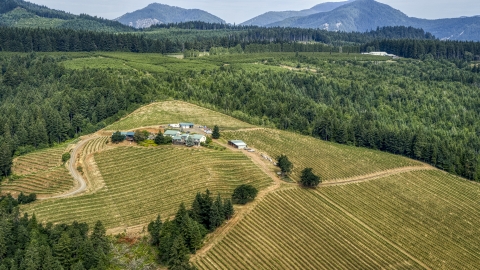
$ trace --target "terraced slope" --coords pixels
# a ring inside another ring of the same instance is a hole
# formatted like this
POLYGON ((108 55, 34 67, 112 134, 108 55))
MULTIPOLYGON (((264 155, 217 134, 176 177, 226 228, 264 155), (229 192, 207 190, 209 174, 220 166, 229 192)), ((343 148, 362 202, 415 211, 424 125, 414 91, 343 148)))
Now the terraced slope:
POLYGON ((226 115, 192 104, 180 101, 167 101, 165 102, 161 102, 142 107, 123 119, 105 128, 107 130, 125 130, 148 126, 154 126, 162 124, 166 124, 184 122, 191 122, 198 124, 210 126, 217 125, 222 129, 236 129, 254 127, 251 125, 226 115))
POLYGON ((2 193, 18 194, 21 192, 28 194, 33 193, 40 195, 51 195, 61 193, 72 188, 74 184, 73 180, 67 169, 63 165, 49 170, 24 176, 15 180, 2 183, 2 193))
POLYGON ((480 204, 480 186, 437 170, 426 170, 399 174, 362 183, 324 187, 314 190, 303 189, 293 186, 281 189, 266 196, 263 201, 222 239, 207 252, 193 258, 193 263, 200 269, 385 269, 477 269, 480 264, 480 215, 478 211, 480 204))
POLYGON ((16 158, 12 168, 13 174, 18 175, 27 175, 54 168, 63 164, 61 159, 62 155, 65 151, 65 147, 57 147, 35 152, 16 158))
POLYGON ((249 183, 259 188, 267 187, 272 180, 244 155, 240 152, 207 150, 203 148, 197 149, 169 146, 155 148, 127 147, 118 147, 95 154, 95 159, 105 184, 104 188, 95 193, 65 199, 40 202, 24 208, 24 211, 31 213, 35 212, 38 219, 54 222, 68 222, 75 221, 93 223, 100 218, 107 228, 127 227, 131 226, 142 225, 154 219, 159 212, 163 218, 172 216, 181 202, 191 203, 196 193, 208 189, 215 194, 230 195, 235 187, 241 184, 249 183))
POLYGON ((329 182, 341 179, 374 173, 396 168, 410 166, 424 166, 422 163, 399 156, 388 154, 383 152, 325 142, 311 137, 283 131, 271 129, 255 129, 253 130, 231 131, 223 132, 223 137, 225 140, 236 139, 240 139, 246 142, 250 146, 258 151, 267 153, 270 157, 275 158, 282 154, 288 155, 287 156, 294 166, 291 176, 294 180, 299 180, 301 171, 306 167, 311 167, 315 173, 321 176, 323 180, 329 182))
POLYGON ((20 176, 14 180, 4 181, 1 186, 2 194, 10 193, 14 195, 18 194, 22 192, 27 194, 34 193, 47 196, 64 192, 72 188, 74 184, 73 179, 63 164, 61 158, 62 154, 66 151, 66 146, 62 147, 57 147, 35 152, 19 157, 14 160, 13 169, 13 174, 20 176))

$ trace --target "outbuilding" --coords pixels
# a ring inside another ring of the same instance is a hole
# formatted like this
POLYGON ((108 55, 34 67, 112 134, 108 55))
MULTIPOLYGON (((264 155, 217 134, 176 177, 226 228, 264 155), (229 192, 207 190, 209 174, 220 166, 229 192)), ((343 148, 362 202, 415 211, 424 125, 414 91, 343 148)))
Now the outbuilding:
POLYGON ((172 137, 172 138, 181 134, 180 131, 176 130, 166 130, 163 135, 166 136, 172 137))
POLYGON ((236 148, 241 149, 245 149, 247 146, 247 144, 241 140, 230 140, 232 141, 228 141, 228 144, 236 148))
POLYGON ((130 132, 121 132, 121 135, 125 136, 125 140, 129 141, 133 141, 134 139, 134 134, 136 134, 132 131, 128 131, 130 132))
POLYGON ((181 123, 179 124, 180 128, 185 129, 195 128, 194 127, 194 123, 181 123))

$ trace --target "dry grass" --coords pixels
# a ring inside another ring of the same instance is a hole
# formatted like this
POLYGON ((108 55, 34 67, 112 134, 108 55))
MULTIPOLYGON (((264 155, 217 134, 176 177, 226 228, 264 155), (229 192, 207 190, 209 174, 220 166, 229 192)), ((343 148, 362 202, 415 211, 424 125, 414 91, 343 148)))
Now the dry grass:
POLYGON ((310 137, 288 132, 271 129, 254 129, 256 130, 232 131, 224 132, 222 137, 226 140, 233 139, 239 139, 243 140, 251 147, 258 151, 267 153, 270 157, 275 158, 282 154, 287 156, 294 166, 291 176, 294 180, 299 180, 301 172, 305 167, 309 167, 313 168, 313 172, 321 176, 323 180, 329 182, 346 178, 370 174, 394 168, 410 166, 424 166, 419 162, 399 156, 377 151, 337 144, 323 141, 310 137))
POLYGON ((179 101, 165 101, 145 106, 137 110, 123 119, 105 128, 105 130, 128 130, 143 127, 163 125, 172 123, 187 122, 192 122, 198 125, 206 125, 210 127, 217 125, 222 129, 236 129, 252 127, 252 125, 226 115, 190 103, 179 101))

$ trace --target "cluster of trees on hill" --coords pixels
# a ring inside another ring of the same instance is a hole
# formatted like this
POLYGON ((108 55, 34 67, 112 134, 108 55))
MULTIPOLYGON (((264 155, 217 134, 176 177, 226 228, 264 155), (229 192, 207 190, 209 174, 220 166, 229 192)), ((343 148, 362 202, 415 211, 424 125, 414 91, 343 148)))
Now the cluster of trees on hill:
POLYGON ((90 235, 89 232, 89 227, 86 223, 59 224, 53 225, 49 223, 45 225, 37 222, 34 215, 30 219, 26 213, 22 218, 19 214, 18 201, 9 195, 4 197, 0 197, 0 269, 29 269, 33 270, 40 269, 49 269, 53 270, 68 269, 106 269, 109 263, 107 256, 110 248, 108 240, 105 234, 105 229, 100 221, 96 223, 90 235))
POLYGON ((230 200, 222 200, 219 194, 214 200, 207 188, 206 193, 197 193, 190 210, 187 210, 183 202, 180 206, 173 220, 168 220, 162 223, 160 216, 148 225, 148 231, 151 237, 151 242, 159 251, 159 261, 171 269, 192 269, 188 261, 190 253, 195 253, 202 245, 203 239, 208 232, 212 232, 222 224, 226 220, 230 219, 234 214, 233 206, 230 200))
POLYGON ((480 42, 445 41, 433 40, 417 40, 409 39, 395 40, 386 40, 374 41, 364 44, 361 49, 363 52, 370 51, 383 51, 403 57, 408 58, 413 58, 417 59, 422 58, 428 55, 436 59, 461 59, 467 61, 480 60, 480 42))

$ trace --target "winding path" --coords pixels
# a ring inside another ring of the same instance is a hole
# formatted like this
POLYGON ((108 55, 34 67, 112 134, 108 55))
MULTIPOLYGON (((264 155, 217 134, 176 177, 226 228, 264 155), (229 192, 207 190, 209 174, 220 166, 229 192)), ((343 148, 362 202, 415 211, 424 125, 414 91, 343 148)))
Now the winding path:
POLYGON ((79 152, 87 142, 96 138, 98 137, 94 136, 83 140, 78 143, 72 151, 70 159, 68 165, 68 169, 70 173, 74 179, 78 184, 75 188, 74 190, 69 191, 69 192, 54 196, 45 198, 42 199, 64 198, 73 196, 83 192, 86 189, 87 185, 85 180, 82 175, 78 172, 75 166, 76 162, 76 156, 77 158, 79 152))

